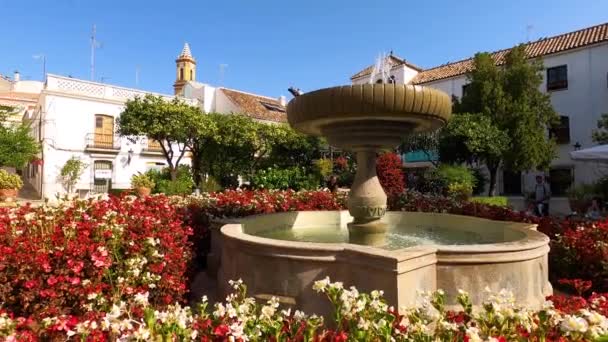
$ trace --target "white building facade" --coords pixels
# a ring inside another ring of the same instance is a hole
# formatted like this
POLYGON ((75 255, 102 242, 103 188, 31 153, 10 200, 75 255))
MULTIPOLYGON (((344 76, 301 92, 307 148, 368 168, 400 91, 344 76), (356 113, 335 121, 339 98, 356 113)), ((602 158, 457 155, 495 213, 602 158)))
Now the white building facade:
MULTIPOLYGON (((549 178, 554 196, 564 196, 567 188, 574 184, 589 183, 608 173, 608 169, 595 163, 573 161, 568 153, 579 148, 586 148, 595 145, 591 138, 593 130, 597 128, 597 123, 603 113, 608 113, 608 23, 525 44, 528 57, 542 59, 545 69, 541 91, 550 94, 552 103, 561 120, 561 124, 551 130, 558 144, 557 155, 548 171, 542 172, 549 178)), ((423 85, 439 89, 451 95, 461 97, 467 82, 466 73, 472 69, 472 59, 455 62, 429 69, 422 70, 395 56, 389 56, 389 62, 393 64, 391 74, 396 74, 395 81, 401 83, 423 85), (409 77, 402 78, 401 74, 409 77)), ((505 195, 520 196, 534 187, 534 176, 541 172, 533 170, 522 174, 501 170, 498 181, 498 190, 505 195)), ((372 72, 367 68, 351 77, 353 84, 370 83, 372 72)), ((492 53, 498 64, 502 64, 508 49, 492 53)))
MULTIPOLYGON (((273 123, 286 122, 285 97, 273 98, 196 82, 196 62, 187 43, 176 61, 175 95, 156 94, 144 91, 49 74, 45 83, 39 82, 40 88, 35 105, 24 119, 30 122, 32 135, 43 145, 39 160, 30 163, 23 172, 24 179, 43 197, 50 198, 66 193, 66 187, 60 176, 61 169, 70 158, 77 158, 86 164, 86 168, 74 188, 80 196, 110 192, 114 189, 129 189, 131 177, 137 173, 166 167, 167 162, 158 143, 143 137, 122 137, 117 134, 116 122, 127 100, 151 94, 171 101, 176 95, 188 104, 199 107, 206 113, 212 112, 229 114, 236 113, 247 115, 258 121, 273 123)), ((180 165, 190 165, 189 151, 181 160, 180 165)), ((179 147, 173 146, 175 152, 179 147)))
MULTIPOLYGON (((157 169, 165 166, 166 162, 159 145, 154 143, 143 137, 137 139, 122 137, 116 134, 116 120, 123 110, 126 101, 137 96, 144 96, 148 92, 48 74, 45 86, 40 95, 37 108, 30 118, 33 135, 38 138, 42 146, 41 163, 30 163, 24 173, 24 177, 43 197, 52 198, 67 191, 60 178, 60 170, 70 158, 78 158, 86 164, 86 168, 74 188, 82 196, 93 193, 106 193, 114 189, 127 189, 131 187, 130 180, 133 175, 153 168, 157 169)), ((181 164, 190 164, 187 157, 182 160, 181 164)), ((161 95, 169 101, 173 96, 161 95)), ((196 105, 196 101, 188 100, 190 104, 196 105)))

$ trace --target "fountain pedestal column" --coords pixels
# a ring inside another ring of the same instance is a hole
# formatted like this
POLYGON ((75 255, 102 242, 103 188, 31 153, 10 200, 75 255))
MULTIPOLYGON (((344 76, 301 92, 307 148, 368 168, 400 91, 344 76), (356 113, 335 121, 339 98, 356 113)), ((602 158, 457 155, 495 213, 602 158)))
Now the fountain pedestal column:
MULTIPOLYGON (((349 212, 353 218, 353 222, 348 225, 350 236, 356 238, 360 238, 365 235, 385 233, 387 229, 386 224, 379 222, 386 212, 387 206, 387 197, 379 181, 376 171, 376 160, 377 148, 356 149, 357 157, 357 171, 349 195, 347 204, 349 212)), ((372 236, 365 238, 372 238, 378 240, 372 236)))

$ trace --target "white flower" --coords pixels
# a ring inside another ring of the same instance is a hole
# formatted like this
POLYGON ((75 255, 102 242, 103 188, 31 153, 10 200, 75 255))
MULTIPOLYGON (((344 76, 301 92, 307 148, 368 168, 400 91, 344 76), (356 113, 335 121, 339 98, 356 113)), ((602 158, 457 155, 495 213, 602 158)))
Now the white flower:
POLYGON ((226 309, 222 303, 216 303, 215 306, 215 310, 213 313, 213 315, 217 318, 223 317, 226 313, 226 309))
POLYGON ((275 312, 276 311, 274 307, 270 305, 266 305, 262 307, 261 312, 261 313, 264 318, 271 319, 275 312))
POLYGON ((588 328, 588 323, 584 318, 570 315, 566 315, 562 321, 560 325, 562 331, 567 332, 572 332, 585 333, 588 328))
POLYGON ((314 282, 313 286, 313 290, 317 292, 323 293, 327 291, 326 290, 330 283, 330 278, 328 277, 325 278, 314 282))
POLYGON ((233 289, 238 290, 241 285, 243 284, 243 280, 241 279, 236 280, 238 281, 230 280, 229 279, 229 284, 233 289))
POLYGON ((358 328, 366 331, 367 330, 368 330, 370 326, 370 322, 361 317, 360 316, 357 326, 358 328))
POLYGON ((147 292, 143 292, 145 293, 139 293, 135 294, 134 299, 135 302, 140 305, 146 307, 148 304, 149 293, 147 292))
POLYGON ((296 310, 294 314, 293 318, 298 321, 303 320, 307 318, 307 316, 304 312, 297 310, 296 310))

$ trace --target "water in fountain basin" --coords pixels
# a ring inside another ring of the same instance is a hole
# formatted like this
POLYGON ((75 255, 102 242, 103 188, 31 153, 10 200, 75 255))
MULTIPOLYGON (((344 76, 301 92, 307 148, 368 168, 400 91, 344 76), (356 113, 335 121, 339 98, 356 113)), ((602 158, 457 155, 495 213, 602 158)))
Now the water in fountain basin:
MULTIPOLYGON (((509 236, 502 234, 485 234, 463 230, 452 229, 435 226, 397 226, 391 228, 386 234, 386 243, 379 247, 383 249, 392 250, 421 245, 459 245, 486 244, 506 242, 516 240, 517 236, 509 236)), ((328 243, 345 243, 349 242, 349 236, 348 229, 332 225, 320 226, 290 228, 287 226, 275 228, 258 232, 254 235, 261 237, 281 240, 305 242, 328 243)))

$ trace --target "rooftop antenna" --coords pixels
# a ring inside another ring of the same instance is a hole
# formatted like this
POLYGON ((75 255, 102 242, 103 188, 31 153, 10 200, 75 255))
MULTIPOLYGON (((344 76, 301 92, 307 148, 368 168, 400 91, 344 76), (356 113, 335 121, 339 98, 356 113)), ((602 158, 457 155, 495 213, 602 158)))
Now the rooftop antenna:
POLYGON ((42 80, 44 81, 46 77, 46 55, 44 54, 39 54, 31 56, 35 59, 38 60, 40 60, 41 58, 43 65, 42 80))
POLYGON ((220 86, 223 86, 224 80, 224 74, 225 70, 228 66, 228 64, 221 64, 219 65, 220 73, 220 81, 219 79, 220 86))
POLYGON ((529 42, 530 40, 530 36, 532 31, 534 27, 533 25, 529 24, 526 27, 526 42, 529 42))
POLYGON ((101 43, 96 39, 96 26, 94 23, 92 27, 91 44, 91 64, 90 77, 91 81, 95 81, 95 49, 99 47, 101 47, 101 43))
POLYGON ((135 84, 137 88, 139 85, 139 79, 140 67, 138 66, 136 66, 135 71, 135 84))

